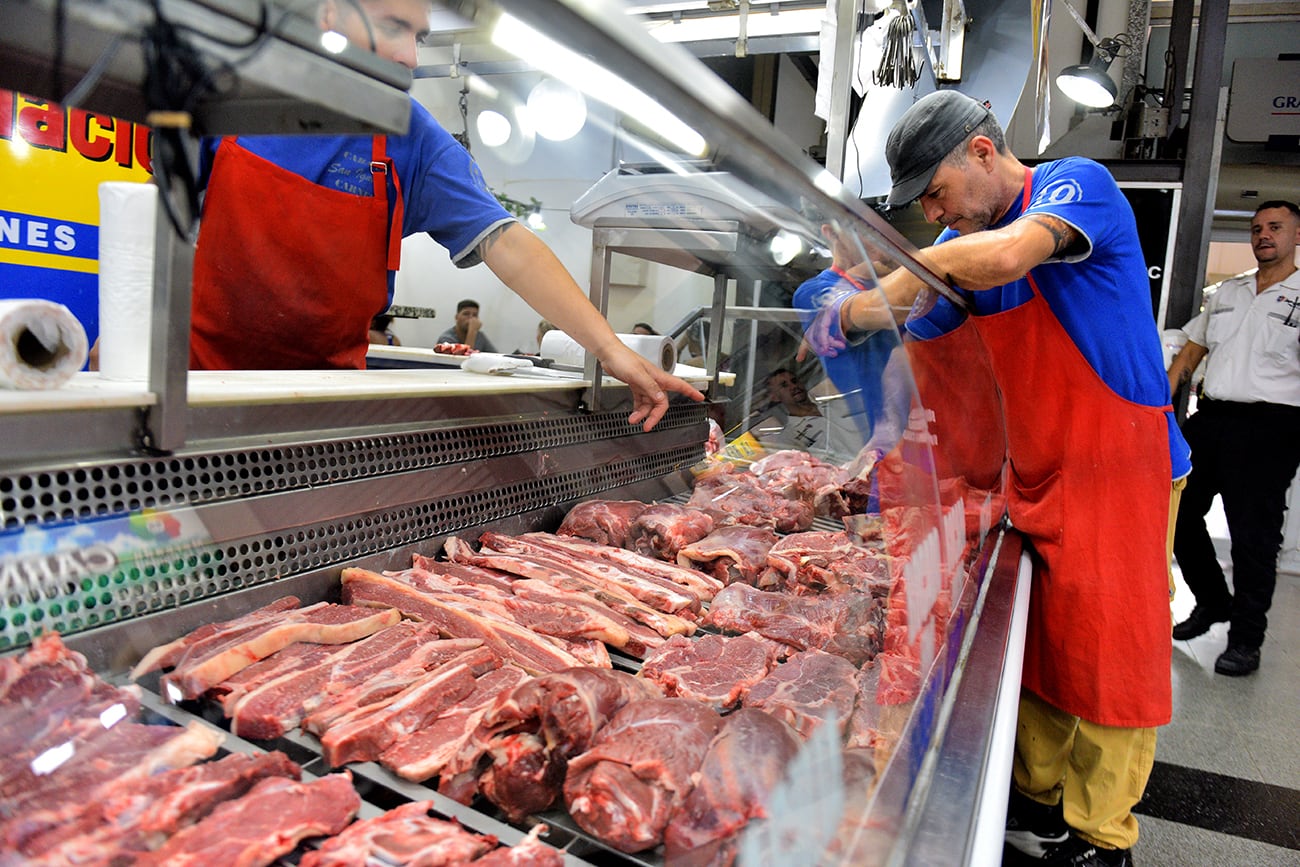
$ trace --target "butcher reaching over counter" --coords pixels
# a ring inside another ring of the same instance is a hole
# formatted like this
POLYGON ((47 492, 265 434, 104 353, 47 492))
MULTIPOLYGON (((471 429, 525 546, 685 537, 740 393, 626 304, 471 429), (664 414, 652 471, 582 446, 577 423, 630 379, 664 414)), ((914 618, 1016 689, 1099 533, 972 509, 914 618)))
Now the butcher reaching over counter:
MULTIPOLYGON (((458 268, 483 263, 531 306, 598 357, 607 372, 630 385, 634 407, 628 421, 651 429, 666 412, 668 390, 701 401, 702 395, 689 384, 656 368, 623 344, 546 244, 502 209, 467 151, 412 98, 410 130, 403 136, 265 136, 229 138, 204 143, 206 194, 194 270, 190 367, 198 369, 364 368, 369 320, 389 306, 403 236, 426 231, 447 249, 458 268)), ((323 0, 318 9, 318 24, 387 59, 415 68, 418 38, 428 30, 429 0, 323 0)))

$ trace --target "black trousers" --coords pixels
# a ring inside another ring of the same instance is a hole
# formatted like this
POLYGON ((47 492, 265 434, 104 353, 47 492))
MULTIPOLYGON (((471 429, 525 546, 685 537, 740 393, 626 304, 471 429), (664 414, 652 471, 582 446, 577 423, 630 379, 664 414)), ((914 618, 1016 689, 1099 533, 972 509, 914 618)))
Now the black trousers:
POLYGON ((1231 622, 1228 645, 1258 648, 1263 641, 1276 580, 1276 563, 1281 545, 1287 491, 1300 463, 1300 407, 1263 403, 1243 403, 1202 399, 1196 412, 1185 421, 1182 430, 1191 447, 1193 468, 1180 501, 1173 552, 1196 602, 1231 622), (1204 520, 1216 495, 1221 495, 1231 541, 1233 592, 1229 591, 1204 520))

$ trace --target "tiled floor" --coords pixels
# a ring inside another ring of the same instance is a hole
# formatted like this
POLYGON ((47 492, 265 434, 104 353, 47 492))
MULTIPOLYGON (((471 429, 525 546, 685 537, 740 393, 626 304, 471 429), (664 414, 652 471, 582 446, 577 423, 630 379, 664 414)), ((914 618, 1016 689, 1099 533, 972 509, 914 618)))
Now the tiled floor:
MULTIPOLYGON (((1156 767, 1139 813, 1141 837, 1133 853, 1137 867, 1300 865, 1300 575, 1280 572, 1258 673, 1237 679, 1213 673, 1214 660, 1225 649, 1228 624, 1217 624, 1205 635, 1190 641, 1174 641, 1173 676, 1174 711, 1172 723, 1159 732, 1156 767)), ((1226 526, 1218 507, 1210 515, 1210 529, 1225 568, 1230 567, 1226 526)), ((1173 605, 1175 620, 1186 618, 1194 603, 1175 566, 1178 588, 1173 605)))

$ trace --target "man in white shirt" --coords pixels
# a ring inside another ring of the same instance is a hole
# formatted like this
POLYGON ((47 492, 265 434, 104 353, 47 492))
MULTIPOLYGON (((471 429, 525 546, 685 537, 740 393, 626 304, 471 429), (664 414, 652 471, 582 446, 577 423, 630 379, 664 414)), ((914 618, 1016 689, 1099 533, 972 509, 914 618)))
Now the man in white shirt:
POLYGON ((1183 433, 1191 447, 1193 466, 1176 520, 1174 554, 1197 603, 1188 618, 1173 628, 1173 638, 1183 641, 1204 634, 1214 622, 1230 621, 1227 649, 1216 659, 1215 672, 1234 677, 1257 670, 1276 579, 1276 561, 1281 546, 1286 493, 1300 461, 1300 279, 1294 257, 1300 240, 1300 207, 1287 201, 1268 201, 1259 206, 1251 222, 1251 244, 1258 266, 1256 272, 1225 281, 1197 316, 1182 328, 1189 339, 1169 368, 1171 390, 1188 381, 1201 360, 1206 359, 1204 387, 1196 411, 1184 424, 1183 433), (1221 495, 1232 543, 1233 591, 1229 589, 1204 522, 1215 495, 1221 495))

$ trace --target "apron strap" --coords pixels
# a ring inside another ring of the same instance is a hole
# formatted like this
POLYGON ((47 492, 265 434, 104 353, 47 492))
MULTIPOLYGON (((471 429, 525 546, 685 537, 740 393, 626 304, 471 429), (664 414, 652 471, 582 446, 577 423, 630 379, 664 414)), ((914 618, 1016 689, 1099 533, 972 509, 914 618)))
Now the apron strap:
POLYGON ((851 276, 844 270, 836 266, 832 266, 831 271, 854 287, 857 291, 867 291, 867 287, 851 276))
POLYGON ((394 206, 389 225, 387 252, 387 270, 396 271, 400 266, 401 243, 404 214, 403 199, 399 179, 393 167, 392 160, 386 156, 386 136, 373 136, 372 141, 372 160, 370 166, 374 183, 374 197, 387 204, 387 177, 392 176, 395 192, 394 206))

